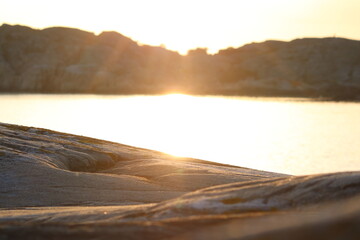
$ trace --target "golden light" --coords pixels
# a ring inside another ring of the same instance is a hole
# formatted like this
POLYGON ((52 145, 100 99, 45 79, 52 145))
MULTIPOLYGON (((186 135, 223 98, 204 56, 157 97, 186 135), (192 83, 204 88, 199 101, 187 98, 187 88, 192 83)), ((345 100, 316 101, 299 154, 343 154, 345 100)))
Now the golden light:
MULTIPOLYGON (((296 116, 289 104, 282 102, 260 103, 254 100, 243 99, 234 101, 230 98, 213 98, 190 96, 181 94, 181 89, 173 89, 172 93, 164 96, 133 96, 129 97, 109 96, 98 97, 88 96, 79 98, 71 96, 60 103, 56 98, 48 97, 44 105, 36 109, 43 101, 43 96, 34 97, 32 105, 27 105, 26 97, 20 101, 26 112, 18 116, 15 122, 25 125, 33 125, 35 121, 37 126, 76 134, 87 135, 91 132, 91 136, 146 148, 155 149, 179 156, 189 156, 221 162, 222 159, 233 160, 235 165, 272 170, 269 165, 278 160, 268 156, 276 156, 281 160, 283 152, 274 153, 272 147, 280 142, 285 145, 281 148, 294 150, 296 141, 283 141, 279 138, 287 133, 293 139, 305 139, 309 136, 317 137, 311 133, 305 135, 298 120, 301 116, 296 116), (35 119, 36 112, 41 116, 39 121, 35 119), (53 114, 46 113, 53 109, 58 110, 53 114), (79 108, 83 112, 83 116, 78 115, 79 108), (66 126, 62 130, 59 125, 66 126)), ((206 47, 212 52, 231 46, 238 46, 255 41, 263 41, 269 39, 289 40, 300 37, 348 36, 354 38, 360 38, 360 32, 357 24, 360 20, 360 0, 338 0, 271 0, 217 0, 184 0, 180 1, 158 0, 149 1, 145 0, 117 1, 113 0, 93 1, 80 1, 66 0, 56 3, 43 0, 22 1, 22 7, 17 6, 18 1, 0 1, 1 21, 11 24, 21 24, 39 28, 54 26, 72 27, 99 33, 103 31, 117 31, 143 44, 158 45, 164 44, 167 48, 185 53, 189 48, 206 47)), ((4 108, 2 116, 7 116, 17 110, 4 108)), ((315 129, 308 120, 308 129, 315 129)))
POLYGON ((339 36, 353 38, 360 38, 357 24, 360 20, 360 2, 356 0, 346 0, 342 1, 332 0, 296 0, 292 1, 284 0, 256 0, 250 1, 246 0, 184 0, 180 1, 156 0, 151 1, 145 0, 118 1, 114 0, 92 1, 74 1, 66 0, 59 2, 55 5, 52 1, 39 0, 21 1, 21 9, 16 1, 0 1, 0 8, 1 16, 0 23, 20 24, 38 28, 43 28, 53 26, 61 26, 78 28, 99 33, 103 31, 117 31, 143 44, 158 45, 164 44, 167 48, 185 53, 189 49, 200 47, 206 47, 212 52, 231 46, 237 47, 247 43, 262 41, 269 39, 290 40, 295 38, 312 37, 339 36))
POLYGON ((281 99, 214 97, 199 97, 180 94, 170 94, 165 96, 153 96, 49 95, 4 95, 0 100, 0 106, 2 110, 1 121, 5 122, 51 129, 59 131, 88 136, 140 147, 154 149, 178 156, 191 157, 240 166, 271 171, 297 174, 326 172, 332 170, 351 170, 351 166, 358 165, 358 138, 360 131, 358 124, 360 115, 358 103, 348 103, 339 108, 338 103, 324 102, 297 102, 281 99), (351 125, 350 135, 340 126, 351 125), (327 165, 325 169, 322 161, 326 161, 327 165), (319 117, 319 112, 323 113, 324 117, 319 117), (348 114, 352 117, 344 118, 348 114))

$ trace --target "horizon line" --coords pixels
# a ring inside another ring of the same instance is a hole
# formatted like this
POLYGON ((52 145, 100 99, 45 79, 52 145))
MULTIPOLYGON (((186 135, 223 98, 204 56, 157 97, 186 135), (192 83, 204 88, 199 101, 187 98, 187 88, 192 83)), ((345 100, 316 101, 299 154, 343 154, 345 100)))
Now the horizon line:
POLYGON ((18 23, 13 24, 4 22, 1 22, 0 28, 4 26, 10 26, 14 27, 16 26, 25 27, 29 28, 33 30, 38 30, 40 31, 53 28, 60 28, 77 30, 93 34, 95 36, 99 36, 103 33, 109 32, 113 32, 125 37, 134 42, 139 46, 143 46, 158 47, 170 51, 178 53, 179 55, 186 56, 188 55, 190 51, 196 50, 200 49, 205 50, 207 55, 216 55, 220 53, 220 51, 230 49, 238 49, 248 45, 255 44, 259 44, 271 41, 284 42, 284 43, 304 39, 332 39, 330 38, 339 39, 343 39, 355 41, 360 41, 360 39, 351 38, 342 36, 335 34, 333 36, 313 37, 309 36, 297 37, 289 39, 273 39, 269 38, 262 41, 255 41, 249 42, 235 46, 229 46, 222 48, 217 49, 215 52, 209 52, 209 48, 205 46, 200 46, 193 48, 188 48, 184 54, 179 50, 168 48, 165 43, 157 45, 142 42, 141 40, 137 40, 116 30, 111 30, 93 31, 76 27, 69 26, 53 25, 45 27, 36 27, 22 24, 18 23))

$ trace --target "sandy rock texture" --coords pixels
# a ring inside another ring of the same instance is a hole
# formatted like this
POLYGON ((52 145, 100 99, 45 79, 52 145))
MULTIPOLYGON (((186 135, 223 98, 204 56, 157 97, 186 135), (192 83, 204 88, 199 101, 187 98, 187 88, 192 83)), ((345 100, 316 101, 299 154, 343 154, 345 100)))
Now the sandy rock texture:
POLYGON ((291 176, 226 165, 195 159, 173 157, 162 153, 95 139, 35 128, 0 123, 0 239, 212 239, 359 239, 360 235, 360 172, 350 172, 303 176, 291 176))

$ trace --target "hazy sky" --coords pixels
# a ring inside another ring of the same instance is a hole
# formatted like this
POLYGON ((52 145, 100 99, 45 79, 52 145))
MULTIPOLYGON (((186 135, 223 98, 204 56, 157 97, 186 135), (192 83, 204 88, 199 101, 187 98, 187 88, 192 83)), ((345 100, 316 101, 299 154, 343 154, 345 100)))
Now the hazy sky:
POLYGON ((250 42, 264 41, 268 39, 289 40, 294 38, 336 36, 360 40, 360 0, 179 0, 85 0, 64 0, 60 1, 38 0, 0 0, 0 24, 4 23, 25 25, 37 28, 43 28, 51 26, 64 26, 78 28, 98 33, 104 30, 115 30, 141 43, 155 45, 165 44, 167 48, 184 52, 190 48, 207 47, 212 52, 231 46, 237 47, 250 42))

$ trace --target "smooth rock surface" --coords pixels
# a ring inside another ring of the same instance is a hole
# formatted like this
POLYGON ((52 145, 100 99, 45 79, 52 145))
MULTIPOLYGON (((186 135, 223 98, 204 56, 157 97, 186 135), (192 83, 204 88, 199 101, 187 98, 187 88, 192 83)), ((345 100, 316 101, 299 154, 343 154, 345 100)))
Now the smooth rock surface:
POLYGON ((40 129, 0 124, 0 154, 1 162, 0 177, 1 207, 18 207, 66 205, 95 205, 124 204, 151 203, 158 202, 176 197, 193 190, 220 184, 258 179, 264 179, 283 175, 224 165, 193 159, 176 158, 162 153, 89 138, 65 134, 40 129))
POLYGON ((200 239, 290 239, 330 239, 359 239, 360 209, 360 172, 351 172, 303 176, 291 176, 214 163, 195 159, 176 158, 156 151, 142 149, 110 142, 35 128, 0 123, 0 239, 200 239))

